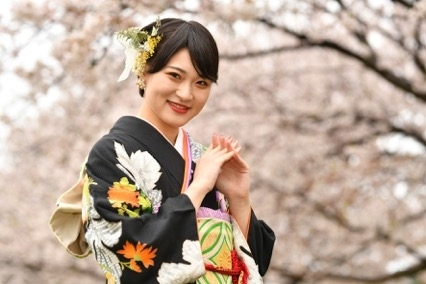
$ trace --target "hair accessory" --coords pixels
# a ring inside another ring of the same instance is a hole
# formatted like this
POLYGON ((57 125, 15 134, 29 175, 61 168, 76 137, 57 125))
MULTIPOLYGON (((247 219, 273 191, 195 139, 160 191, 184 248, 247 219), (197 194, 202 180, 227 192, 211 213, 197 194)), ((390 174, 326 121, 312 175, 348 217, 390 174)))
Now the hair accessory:
POLYGON ((161 39, 161 35, 158 35, 158 30, 161 24, 160 18, 157 18, 157 21, 150 34, 138 27, 131 27, 116 33, 116 38, 121 45, 125 48, 125 53, 126 59, 125 64, 125 68, 119 78, 118 82, 122 81, 128 78, 131 70, 138 76, 138 81, 137 83, 139 87, 143 86, 142 76, 148 59, 153 55, 157 46, 161 39))

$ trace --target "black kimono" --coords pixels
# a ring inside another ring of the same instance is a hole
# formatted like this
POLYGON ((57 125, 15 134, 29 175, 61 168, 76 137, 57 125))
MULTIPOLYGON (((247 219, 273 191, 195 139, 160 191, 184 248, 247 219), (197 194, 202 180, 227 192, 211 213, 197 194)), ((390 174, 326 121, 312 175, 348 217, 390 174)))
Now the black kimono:
POLYGON ((206 220, 197 215, 195 209, 187 195, 181 194, 184 182, 190 183, 197 160, 205 150, 203 146, 187 137, 190 160, 188 169, 181 153, 171 144, 152 125, 136 117, 129 117, 119 119, 109 133, 100 139, 90 151, 86 165, 83 194, 83 220, 86 240, 96 259, 106 276, 108 283, 140 284, 145 283, 209 283, 206 274, 206 269, 216 279, 214 283, 231 283, 231 277, 244 278, 232 274, 235 269, 233 264, 222 271, 231 271, 227 277, 221 275, 220 268, 229 261, 231 256, 223 256, 222 249, 233 249, 240 260, 239 270, 244 277, 246 283, 262 283, 261 276, 265 274, 269 265, 275 238, 273 231, 262 221, 257 219, 252 210, 247 241, 233 218, 220 211, 219 193, 214 189, 205 197, 200 212, 212 212, 206 220), (222 223, 210 223, 212 216, 225 216, 222 223), (217 246, 219 239, 224 241, 214 253, 207 246, 217 246), (203 234, 199 231, 205 224, 208 229, 203 234), (208 233, 215 230, 220 234, 214 237, 208 233), (189 179, 185 181, 185 172, 189 172, 189 179), (226 232, 230 232, 228 236, 221 238, 226 232), (210 253, 211 261, 206 255, 210 253))

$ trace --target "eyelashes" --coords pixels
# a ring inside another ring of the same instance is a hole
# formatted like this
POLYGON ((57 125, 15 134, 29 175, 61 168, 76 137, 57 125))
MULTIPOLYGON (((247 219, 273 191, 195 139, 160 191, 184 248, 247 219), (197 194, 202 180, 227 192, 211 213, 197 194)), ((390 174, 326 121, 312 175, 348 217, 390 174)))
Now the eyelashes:
MULTIPOLYGON (((179 73, 175 72, 169 72, 167 73, 172 79, 177 80, 181 80, 182 78, 182 77, 179 73)), ((202 87, 207 87, 211 84, 206 80, 200 80, 196 82, 196 84, 202 87)))

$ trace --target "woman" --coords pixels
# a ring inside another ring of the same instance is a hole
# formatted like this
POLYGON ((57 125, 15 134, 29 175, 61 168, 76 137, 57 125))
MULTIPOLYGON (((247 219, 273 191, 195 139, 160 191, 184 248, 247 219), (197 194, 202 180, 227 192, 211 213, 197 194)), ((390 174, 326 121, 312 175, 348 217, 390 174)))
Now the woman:
POLYGON ((211 145, 207 148, 194 141, 182 127, 200 112, 209 98, 211 88, 218 78, 218 52, 216 44, 210 32, 198 22, 169 18, 157 21, 141 29, 131 28, 117 34, 117 38, 126 46, 126 67, 119 80, 125 79, 131 69, 138 77, 139 92, 143 97, 139 113, 136 117, 128 116, 119 119, 108 134, 101 138, 90 151, 83 173, 83 222, 86 241, 107 278, 107 283, 260 283, 268 268, 275 239, 273 231, 262 221, 257 219, 250 205, 249 190, 250 186, 249 169, 239 154, 240 147, 234 138, 213 135, 211 145))

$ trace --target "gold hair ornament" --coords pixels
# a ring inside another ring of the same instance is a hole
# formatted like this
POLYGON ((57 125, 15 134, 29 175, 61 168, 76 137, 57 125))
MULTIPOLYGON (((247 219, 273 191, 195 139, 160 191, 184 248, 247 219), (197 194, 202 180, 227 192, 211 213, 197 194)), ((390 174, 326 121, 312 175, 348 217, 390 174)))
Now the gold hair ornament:
POLYGON ((132 70, 138 77, 138 81, 137 83, 139 87, 144 88, 144 83, 142 77, 143 73, 144 73, 147 60, 153 55, 157 46, 161 39, 161 35, 158 35, 158 30, 161 24, 160 18, 157 18, 157 21, 150 34, 146 31, 141 30, 139 27, 131 27, 116 33, 116 38, 121 45, 125 48, 125 54, 126 58, 125 63, 125 68, 117 81, 119 82, 127 79, 132 70))

